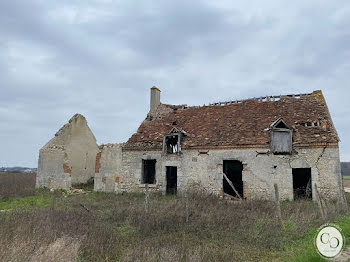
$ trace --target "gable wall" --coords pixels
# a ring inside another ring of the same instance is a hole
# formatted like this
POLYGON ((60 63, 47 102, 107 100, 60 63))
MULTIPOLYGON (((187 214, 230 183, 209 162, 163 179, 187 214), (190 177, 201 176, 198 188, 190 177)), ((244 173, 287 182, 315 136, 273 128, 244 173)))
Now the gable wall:
POLYGON ((36 181, 36 187, 46 187, 56 189, 64 189, 68 190, 74 184, 86 183, 89 179, 94 177, 95 173, 95 165, 96 155, 99 150, 94 136, 87 124, 86 119, 82 115, 76 114, 70 119, 68 123, 64 125, 46 145, 40 150, 39 154, 38 169, 36 181))
POLYGON ((73 120, 71 124, 70 137, 65 147, 69 160, 71 171, 72 184, 86 183, 89 179, 94 177, 95 172, 95 163, 96 155, 98 151, 98 147, 96 143, 96 140, 93 134, 86 124, 86 120, 78 118, 73 120))

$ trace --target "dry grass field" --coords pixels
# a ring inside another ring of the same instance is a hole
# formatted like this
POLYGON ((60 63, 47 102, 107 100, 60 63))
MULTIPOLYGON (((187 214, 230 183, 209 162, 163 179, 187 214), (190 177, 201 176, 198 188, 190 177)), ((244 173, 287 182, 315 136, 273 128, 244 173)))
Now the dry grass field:
POLYGON ((350 176, 348 179, 344 179, 343 182, 344 187, 346 187, 350 188, 350 176))
POLYGON ((8 172, 0 172, 0 199, 8 198, 17 196, 27 196, 33 194, 35 183, 36 173, 30 173, 8 172))
POLYGON ((150 213, 147 218, 145 211, 145 199, 143 194, 127 194, 119 195, 103 193, 92 193, 76 195, 70 195, 63 191, 50 192, 46 190, 33 190, 33 181, 16 174, 17 178, 3 176, 0 181, 2 188, 0 194, 8 193, 0 203, 0 209, 9 211, 0 211, 0 261, 296 261, 321 261, 313 246, 313 238, 316 228, 327 221, 336 221, 342 227, 347 238, 350 237, 350 218, 339 211, 335 202, 327 204, 328 218, 322 219, 316 204, 310 201, 300 200, 293 202, 282 202, 282 216, 286 229, 283 231, 276 220, 274 203, 266 201, 245 201, 237 203, 220 200, 216 197, 193 192, 189 197, 190 222, 186 223, 185 201, 182 197, 150 194, 150 213), (4 185, 4 181, 17 182, 18 186, 4 185), (28 185, 20 184, 27 180, 28 185), (23 188, 25 192, 20 192, 19 188, 23 188), (8 188, 18 188, 12 191, 8 188))

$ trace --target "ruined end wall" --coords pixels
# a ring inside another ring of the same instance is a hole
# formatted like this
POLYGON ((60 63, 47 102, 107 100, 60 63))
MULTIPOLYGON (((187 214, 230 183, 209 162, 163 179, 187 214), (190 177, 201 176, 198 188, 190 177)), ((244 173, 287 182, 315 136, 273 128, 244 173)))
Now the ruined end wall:
POLYGON ((101 145, 100 150, 96 157, 96 164, 94 182, 94 191, 113 192, 119 190, 119 183, 122 170, 122 150, 121 148, 122 144, 110 144, 106 145, 101 145))
POLYGON ((69 189, 73 184, 86 183, 89 179, 94 177, 95 169, 95 161, 98 150, 95 137, 88 126, 85 117, 79 114, 76 114, 70 119, 68 123, 64 125, 46 145, 40 150, 39 155, 38 170, 36 183, 36 187, 45 187, 57 189, 69 189))
POLYGON ((70 133, 70 138, 68 143, 66 147, 66 150, 68 157, 71 170, 72 185, 82 183, 86 183, 90 179, 94 177, 95 171, 95 162, 96 156, 99 150, 96 141, 95 137, 89 127, 88 127, 86 119, 81 115, 77 116, 79 117, 72 118, 70 122, 71 126, 70 133))
POLYGON ((37 176, 36 181, 36 188, 43 187, 58 189, 59 188, 68 190, 71 186, 71 179, 70 170, 67 164, 67 155, 64 150, 63 146, 51 146, 53 147, 45 148, 41 149, 39 153, 39 159, 37 176))

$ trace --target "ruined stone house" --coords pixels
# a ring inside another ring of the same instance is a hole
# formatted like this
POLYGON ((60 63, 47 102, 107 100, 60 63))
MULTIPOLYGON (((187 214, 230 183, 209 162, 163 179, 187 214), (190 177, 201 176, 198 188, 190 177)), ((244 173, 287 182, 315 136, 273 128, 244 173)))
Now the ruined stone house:
POLYGON ((278 185, 281 199, 293 200, 299 197, 315 198, 315 186, 325 198, 342 198, 342 186, 338 145, 339 139, 324 98, 321 91, 305 94, 266 97, 216 103, 205 106, 169 105, 160 103, 160 89, 152 87, 149 113, 136 132, 126 143, 101 145, 96 156, 94 186, 95 191, 120 192, 126 191, 131 192, 143 191, 146 183, 151 190, 167 193, 180 193, 186 190, 199 189, 220 196, 242 197, 248 199, 272 199, 274 195, 274 183, 278 185), (235 189, 229 185, 230 181, 235 189))
POLYGON ((58 189, 69 189, 74 185, 88 182, 89 180, 94 178, 96 156, 99 150, 94 136, 87 124, 87 122, 84 116, 77 114, 70 119, 68 123, 64 125, 46 145, 40 150, 39 155, 38 167, 36 183, 36 187, 44 187, 58 189))

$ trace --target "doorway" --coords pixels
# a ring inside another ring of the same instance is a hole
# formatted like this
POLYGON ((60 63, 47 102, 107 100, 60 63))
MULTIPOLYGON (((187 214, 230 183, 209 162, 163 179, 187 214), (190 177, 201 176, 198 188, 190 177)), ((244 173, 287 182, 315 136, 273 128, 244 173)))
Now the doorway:
POLYGON ((175 166, 167 166, 166 169, 166 193, 169 194, 173 194, 175 195, 177 191, 177 167, 175 166))
POLYGON ((312 199, 312 189, 311 168, 294 168, 292 169, 293 181, 293 190, 294 200, 299 199, 312 199))
MULTIPOLYGON (((223 163, 223 172, 232 183, 236 190, 243 199, 243 184, 242 177, 243 165, 240 161, 234 160, 224 160, 223 163)), ((234 197, 239 197, 236 193, 232 188, 225 178, 223 180, 223 192, 230 195, 234 197)))

